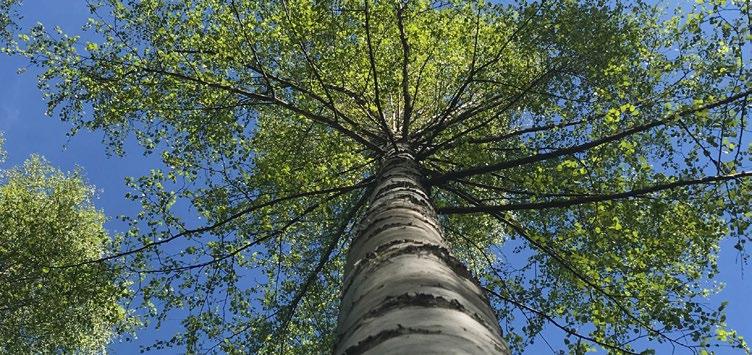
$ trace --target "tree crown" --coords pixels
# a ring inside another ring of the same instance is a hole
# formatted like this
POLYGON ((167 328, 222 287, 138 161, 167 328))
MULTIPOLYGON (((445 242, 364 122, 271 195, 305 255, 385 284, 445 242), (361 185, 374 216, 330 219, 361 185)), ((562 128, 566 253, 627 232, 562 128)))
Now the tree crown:
POLYGON ((0 351, 8 353, 48 353, 67 352, 100 353, 116 333, 127 330, 135 319, 126 316, 127 312, 119 302, 129 293, 128 283, 119 276, 121 272, 109 265, 101 263, 71 267, 67 266, 103 257, 106 250, 110 249, 112 241, 103 227, 105 217, 91 202, 94 192, 78 174, 65 174, 53 168, 40 156, 32 156, 23 166, 0 171, 0 276, 0 351))
POLYGON ((718 288, 712 283, 720 240, 731 237, 742 254, 750 227, 749 128, 750 63, 744 54, 749 45, 749 3, 701 3, 670 16, 643 2, 572 1, 496 3, 453 1, 215 1, 110 1, 92 6, 93 17, 86 26, 96 38, 87 42, 37 26, 8 47, 45 69, 40 78, 52 111, 80 128, 103 129, 112 152, 123 153, 122 143, 133 133, 147 152, 161 153, 165 166, 130 182, 144 210, 129 222, 134 228, 123 250, 107 258, 125 258, 138 274, 145 311, 160 321, 175 309, 188 309, 182 332, 156 346, 184 344, 190 349, 317 352, 330 347, 347 233, 362 212, 356 202, 377 177, 379 157, 398 143, 409 145, 423 169, 448 240, 458 254, 480 278, 493 300, 511 346, 521 350, 549 322, 580 342, 567 343, 574 352, 592 343, 614 351, 634 352, 633 341, 645 338, 697 350, 717 341, 745 348, 743 340, 725 327, 723 309, 706 310, 701 300, 718 288), (208 223, 197 226, 175 212, 188 203, 208 223), (525 261, 515 266, 505 253, 520 253, 525 261), (514 316, 528 319, 522 329, 512 329, 514 316))

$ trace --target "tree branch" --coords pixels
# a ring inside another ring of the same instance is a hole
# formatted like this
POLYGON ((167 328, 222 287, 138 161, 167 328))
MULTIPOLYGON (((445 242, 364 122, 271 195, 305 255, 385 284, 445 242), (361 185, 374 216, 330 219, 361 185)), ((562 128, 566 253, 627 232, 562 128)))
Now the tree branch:
POLYGON ((138 253, 172 241, 179 238, 195 234, 207 232, 223 226, 230 222, 256 210, 289 200, 317 195, 335 193, 337 197, 342 194, 356 189, 370 186, 374 177, 368 177, 359 183, 354 185, 308 192, 304 192, 286 196, 248 207, 231 215, 225 219, 203 227, 192 229, 188 229, 164 239, 154 242, 148 243, 138 248, 92 260, 88 260, 80 263, 60 266, 48 266, 52 269, 62 269, 76 267, 84 265, 106 261, 138 253))
POLYGON ((409 62, 409 54, 410 48, 406 34, 404 23, 403 12, 405 8, 399 5, 396 11, 397 20, 400 36, 400 40, 402 48, 403 59, 402 64, 402 88, 404 100, 405 102, 401 130, 402 140, 406 142, 409 138, 409 129, 413 104, 409 89, 409 76, 408 72, 409 62))
POLYGON ((541 202, 500 205, 474 206, 461 206, 457 207, 451 206, 438 208, 436 213, 443 214, 463 214, 497 212, 520 210, 538 210, 556 208, 564 208, 577 205, 599 202, 633 198, 660 191, 687 186, 720 182, 748 177, 752 176, 752 172, 743 172, 734 174, 713 176, 696 179, 677 181, 624 192, 608 194, 588 195, 570 199, 541 202))
POLYGON ((585 143, 560 149, 546 153, 542 153, 489 165, 478 166, 462 170, 452 171, 443 174, 432 176, 428 182, 432 185, 440 185, 449 181, 472 176, 506 169, 568 155, 579 152, 585 151, 604 144, 617 141, 626 137, 649 130, 656 127, 668 124, 675 119, 728 104, 741 98, 744 98, 752 94, 752 89, 744 92, 734 95, 718 101, 669 115, 665 118, 651 121, 647 123, 630 128, 615 134, 585 143))
POLYGON ((566 122, 554 124, 539 126, 534 126, 526 128, 516 130, 505 134, 480 138, 472 139, 468 141, 470 143, 479 144, 503 141, 504 140, 525 134, 529 133, 533 133, 550 130, 550 129, 565 128, 588 122, 590 120, 588 119, 566 122))
POLYGON ((223 90, 233 93, 238 94, 263 103, 273 104, 301 115, 315 122, 323 124, 337 131, 361 144, 374 150, 379 152, 383 150, 357 133, 351 130, 346 128, 339 123, 327 117, 320 115, 314 113, 296 106, 277 97, 273 97, 251 92, 223 84, 210 82, 183 74, 166 70, 139 66, 133 66, 146 72, 164 75, 206 86, 223 90))
POLYGON ((375 102, 379 115, 379 120, 385 133, 395 150, 399 150, 398 149, 393 133, 386 120, 381 103, 377 68, 372 43, 370 27, 370 20, 369 1, 365 1, 364 11, 365 19, 365 28, 369 62, 373 73, 375 102))

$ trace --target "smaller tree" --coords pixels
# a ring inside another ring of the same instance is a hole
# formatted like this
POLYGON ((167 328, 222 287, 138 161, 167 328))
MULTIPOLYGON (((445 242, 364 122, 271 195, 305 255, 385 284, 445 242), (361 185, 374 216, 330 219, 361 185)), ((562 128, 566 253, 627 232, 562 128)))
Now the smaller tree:
MULTIPOLYGON (((112 242, 103 226, 106 217, 91 204, 94 189, 86 184, 78 173, 66 174, 52 167, 40 156, 32 156, 22 167, 0 171, 0 353, 61 353, 74 352, 88 353, 101 352, 115 333, 124 330, 130 321, 119 301, 128 292, 127 284, 122 280, 116 267, 102 263, 82 264, 83 261, 100 258, 112 242)), ((0 135, 0 160, 3 155, 0 135)))

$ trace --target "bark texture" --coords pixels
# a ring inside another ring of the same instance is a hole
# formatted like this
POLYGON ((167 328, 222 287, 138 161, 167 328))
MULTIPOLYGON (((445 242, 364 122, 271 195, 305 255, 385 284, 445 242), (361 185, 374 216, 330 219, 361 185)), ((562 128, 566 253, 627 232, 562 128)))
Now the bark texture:
POLYGON ((450 253, 413 154, 406 149, 389 153, 382 161, 378 184, 371 196, 369 209, 360 223, 348 254, 337 331, 335 354, 508 354, 496 317, 477 281, 459 260, 450 253))

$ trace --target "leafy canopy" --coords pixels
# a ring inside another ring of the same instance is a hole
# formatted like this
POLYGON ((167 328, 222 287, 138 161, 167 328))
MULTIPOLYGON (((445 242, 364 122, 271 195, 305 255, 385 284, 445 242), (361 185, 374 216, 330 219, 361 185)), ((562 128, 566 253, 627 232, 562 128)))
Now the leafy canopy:
POLYGON ((384 149, 398 140, 410 144, 423 168, 447 236, 457 254, 477 273, 490 294, 510 345, 520 352, 548 324, 565 332, 570 350, 579 353, 595 345, 617 353, 642 351, 642 338, 700 352, 720 342, 745 349, 745 341, 726 326, 723 309, 706 309, 704 299, 721 288, 714 280, 720 242, 729 237, 745 259, 750 226, 750 59, 750 4, 744 1, 703 2, 667 13, 658 5, 619 1, 473 2, 457 1, 373 1, 109 0, 91 4, 87 40, 35 25, 7 47, 44 69, 39 81, 52 113, 80 128, 105 131, 110 150, 121 155, 127 138, 134 136, 147 152, 160 154, 165 165, 129 182, 135 191, 127 197, 142 203, 143 211, 127 221, 133 227, 121 251, 107 257, 123 259, 135 269, 142 313, 160 323, 172 315, 181 315, 183 330, 155 347, 182 345, 189 351, 252 351, 260 353, 313 353, 331 350, 345 250, 353 224, 362 214, 359 196, 367 193, 384 149))
POLYGON ((118 277, 118 271, 103 263, 84 265, 73 268, 60 267, 100 258, 112 242, 103 227, 104 215, 92 206, 93 189, 85 184, 79 174, 65 174, 51 167, 41 157, 32 156, 22 167, 0 171, 0 353, 100 353, 117 331, 124 331, 131 321, 126 316, 126 311, 119 302, 129 292, 126 283, 118 277))

